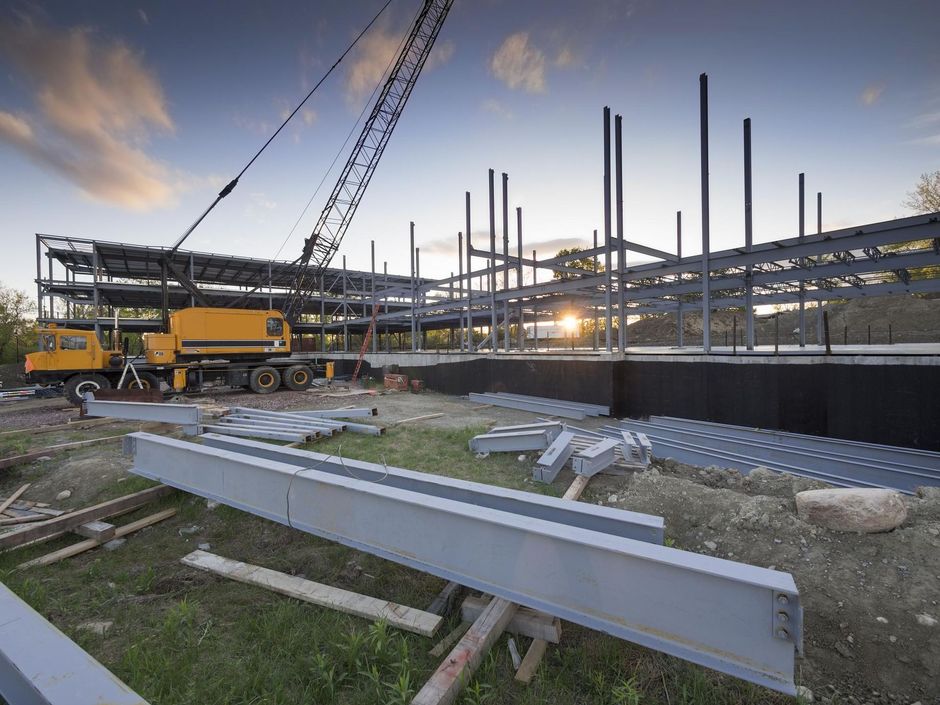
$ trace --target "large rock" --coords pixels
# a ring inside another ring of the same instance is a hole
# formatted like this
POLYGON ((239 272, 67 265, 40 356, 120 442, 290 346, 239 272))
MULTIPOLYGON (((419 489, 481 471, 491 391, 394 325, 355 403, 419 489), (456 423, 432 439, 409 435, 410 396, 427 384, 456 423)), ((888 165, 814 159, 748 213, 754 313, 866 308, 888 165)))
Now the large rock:
POLYGON ((832 489, 809 490, 797 493, 795 497, 799 516, 805 521, 837 531, 871 533, 889 531, 899 526, 907 517, 906 505, 900 494, 892 490, 878 489, 836 488, 832 489))

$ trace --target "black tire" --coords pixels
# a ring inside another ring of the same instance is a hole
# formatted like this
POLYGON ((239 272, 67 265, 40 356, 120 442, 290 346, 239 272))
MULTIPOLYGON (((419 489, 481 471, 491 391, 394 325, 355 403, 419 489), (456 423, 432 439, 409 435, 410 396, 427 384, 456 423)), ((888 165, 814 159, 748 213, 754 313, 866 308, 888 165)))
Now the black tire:
POLYGON ((125 378, 127 389, 152 389, 161 390, 160 380, 155 374, 148 372, 138 372, 137 375, 140 381, 139 385, 137 379, 130 373, 129 379, 125 378))
POLYGON ((65 394, 69 401, 76 406, 81 406, 83 400, 82 395, 87 392, 93 392, 98 389, 111 389, 111 382, 106 378, 97 374, 80 374, 72 377, 67 380, 64 388, 65 394))
POLYGON ((255 369, 251 372, 250 379, 250 387, 253 392, 260 394, 267 394, 272 393, 278 389, 281 383, 281 376, 277 369, 269 366, 264 366, 255 369))
POLYGON ((282 372, 282 382, 288 388, 294 391, 303 391, 311 386, 313 378, 313 372, 307 365, 298 364, 289 367, 282 372))

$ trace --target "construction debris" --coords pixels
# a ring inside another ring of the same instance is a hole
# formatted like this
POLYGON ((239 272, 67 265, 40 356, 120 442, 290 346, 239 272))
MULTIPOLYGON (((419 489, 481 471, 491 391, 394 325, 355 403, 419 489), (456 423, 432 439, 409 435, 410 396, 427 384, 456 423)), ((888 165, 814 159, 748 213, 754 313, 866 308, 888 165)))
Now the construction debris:
POLYGON ((907 517, 907 508, 900 494, 894 490, 863 488, 837 488, 833 489, 805 490, 796 494, 795 499, 798 514, 802 520, 836 531, 866 533, 890 531, 901 525, 907 517))

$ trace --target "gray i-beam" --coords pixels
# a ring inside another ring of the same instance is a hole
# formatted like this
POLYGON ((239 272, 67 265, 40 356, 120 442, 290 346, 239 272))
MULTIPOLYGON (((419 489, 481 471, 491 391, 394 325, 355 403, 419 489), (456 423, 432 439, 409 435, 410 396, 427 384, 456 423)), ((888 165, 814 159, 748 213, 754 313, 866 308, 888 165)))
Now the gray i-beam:
MULTIPOLYGON (((504 260, 503 267, 503 290, 507 292, 510 290, 509 279, 510 266, 509 261, 508 187, 508 174, 504 172, 501 174, 502 184, 502 215, 503 249, 504 260)), ((510 328, 509 301, 507 297, 503 303, 504 346, 505 352, 510 352, 510 328)))
MULTIPOLYGON (((794 694, 794 655, 802 645, 802 614, 798 591, 789 574, 671 548, 556 521, 488 507, 357 478, 357 469, 347 460, 331 473, 313 457, 290 464, 144 433, 128 434, 124 448, 135 455, 132 472, 292 527, 585 626, 789 694, 794 694)), ((551 498, 530 496, 539 503, 551 498)), ((436 477, 438 483, 455 482, 436 477)))
MULTIPOLYGON (((682 296, 677 296, 677 347, 681 349, 684 344, 684 317, 682 296)), ((681 262, 682 256, 682 210, 676 212, 677 259, 681 262)), ((682 272, 677 273, 677 280, 681 286, 682 278, 682 272)))
MULTIPOLYGON (((751 150, 751 119, 747 117, 744 121, 744 196, 745 218, 745 251, 751 253, 753 242, 752 202, 752 173, 751 150)), ((746 350, 754 350, 753 270, 753 266, 749 264, 745 270, 745 334, 746 350)))
MULTIPOLYGON (((816 304, 817 312, 817 344, 822 347, 824 343, 823 300, 817 300, 816 304)), ((817 235, 822 234, 822 193, 817 191, 817 235)))
POLYGON ((625 255, 623 217, 623 179, 622 156, 622 116, 618 114, 615 117, 615 181, 616 203, 616 229, 618 245, 617 259, 618 281, 618 351, 624 353, 627 343, 626 332, 625 297, 623 276, 625 268, 625 255))
POLYGON ((710 261, 709 174, 708 139, 708 91, 707 74, 700 74, 700 135, 701 157, 701 198, 702 220, 702 311, 703 333, 703 350, 706 354, 711 352, 710 331, 710 261))
POLYGON ((471 196, 469 191, 465 191, 465 221, 466 243, 467 279, 467 335, 466 348, 468 352, 473 351, 473 335, 474 327, 472 313, 473 291, 471 271, 473 271, 472 266, 471 206, 471 196))
MULTIPOLYGON (((802 242, 805 237, 805 194, 804 187, 805 173, 799 173, 798 186, 799 215, 798 219, 799 231, 799 238, 802 242)), ((806 344, 805 317, 805 284, 802 279, 799 284, 799 347, 804 348, 806 344)))
POLYGON ((496 256, 495 194, 494 177, 494 170, 489 168, 488 175, 489 199, 490 254, 489 269, 489 277, 491 305, 491 319, 490 342, 491 348, 494 353, 498 353, 499 349, 497 333, 496 276, 496 256))
POLYGON ((606 270, 605 304, 606 314, 605 349, 608 353, 612 352, 612 341, 611 336, 613 321, 611 307, 612 267, 611 256, 611 190, 610 137, 610 108, 605 106, 603 113, 604 145, 604 175, 603 179, 604 199, 605 266, 606 270))

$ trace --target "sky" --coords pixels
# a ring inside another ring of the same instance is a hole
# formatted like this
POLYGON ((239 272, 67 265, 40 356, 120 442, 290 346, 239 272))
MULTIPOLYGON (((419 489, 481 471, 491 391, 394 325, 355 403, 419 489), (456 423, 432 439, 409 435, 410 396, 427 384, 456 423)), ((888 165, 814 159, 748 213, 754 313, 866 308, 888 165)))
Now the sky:
MULTIPOLYGON (((806 172, 806 232, 815 232, 815 193, 823 192, 825 230, 909 216, 902 203, 922 173, 940 169, 940 3, 933 1, 658 2, 653 0, 457 0, 333 264, 369 269, 369 240, 375 240, 378 268, 407 273, 409 222, 414 220, 423 276, 446 276, 457 270, 457 232, 464 229, 464 191, 472 192, 474 239, 487 247, 487 168, 508 173, 510 207, 523 207, 525 250, 549 257, 562 247, 588 245, 594 228, 603 229, 603 106, 624 117, 624 235, 647 246, 675 252, 675 212, 683 211, 683 255, 700 253, 699 73, 709 75, 711 238, 713 251, 744 244, 742 119, 752 118, 755 243, 794 236, 798 227, 798 173, 806 172)), ((154 1, 63 0, 56 2, 4 0, 0 4, 0 272, 1 284, 34 292, 35 232, 164 246, 174 242, 243 166, 384 3, 377 0, 257 3, 252 0, 154 1)), ((196 250, 292 260, 315 223, 345 159, 344 140, 358 136, 357 122, 421 2, 394 0, 375 25, 184 246, 196 250)))

